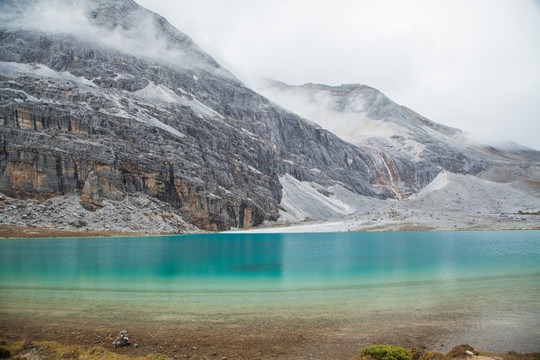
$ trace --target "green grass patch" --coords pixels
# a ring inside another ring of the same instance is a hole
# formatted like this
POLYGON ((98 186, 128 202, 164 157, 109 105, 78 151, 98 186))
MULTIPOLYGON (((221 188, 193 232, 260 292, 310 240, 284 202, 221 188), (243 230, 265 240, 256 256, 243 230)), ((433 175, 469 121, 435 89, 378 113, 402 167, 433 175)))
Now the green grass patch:
POLYGON ((412 360, 412 355, 404 348, 391 345, 374 345, 361 349, 361 356, 357 358, 381 360, 412 360))
POLYGON ((105 359, 110 360, 172 360, 166 355, 157 353, 144 356, 136 356, 125 354, 119 354, 108 350, 102 347, 93 347, 70 345, 65 345, 54 342, 12 342, 2 341, 0 344, 0 358, 7 358, 9 354, 11 358, 32 359, 55 360, 77 359, 82 360, 101 360, 105 359))

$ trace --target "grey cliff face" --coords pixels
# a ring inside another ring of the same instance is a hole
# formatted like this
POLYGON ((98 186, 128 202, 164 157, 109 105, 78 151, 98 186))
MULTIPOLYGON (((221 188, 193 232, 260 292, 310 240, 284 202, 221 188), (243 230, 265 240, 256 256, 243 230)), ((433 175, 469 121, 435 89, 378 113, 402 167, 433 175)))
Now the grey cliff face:
POLYGON ((379 183, 393 190, 397 198, 405 198, 427 185, 443 170, 458 174, 469 174, 480 176, 497 173, 500 180, 513 181, 535 176, 538 166, 532 160, 536 151, 508 152, 495 151, 484 146, 475 145, 465 140, 467 136, 459 130, 435 123, 407 108, 395 103, 379 91, 368 86, 356 84, 333 86, 310 84, 295 86, 268 79, 261 88, 262 93, 278 103, 300 114, 358 147, 374 165, 379 183), (520 177, 515 176, 516 169, 520 169, 520 177))
POLYGON ((62 195, 78 194, 86 210, 98 211, 105 200, 121 201, 130 195, 141 193, 164 202, 179 212, 185 221, 207 230, 223 230, 232 227, 246 227, 277 219, 281 192, 278 176, 287 173, 299 179, 328 185, 340 183, 357 193, 384 198, 395 196, 378 175, 370 156, 325 130, 314 126, 296 115, 273 105, 266 99, 246 87, 161 17, 141 8, 131 1, 88 0, 71 3, 59 1, 52 2, 80 12, 78 22, 48 27, 55 19, 54 12, 49 19, 39 18, 39 11, 51 3, 47 1, 3 2, 3 23, 0 33, 0 191, 11 197, 42 200, 62 195))

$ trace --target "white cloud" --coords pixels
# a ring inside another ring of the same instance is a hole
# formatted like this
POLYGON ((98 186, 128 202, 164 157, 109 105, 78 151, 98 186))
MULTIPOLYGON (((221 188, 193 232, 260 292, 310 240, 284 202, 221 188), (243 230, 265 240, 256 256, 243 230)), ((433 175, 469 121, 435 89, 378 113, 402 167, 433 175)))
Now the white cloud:
MULTIPOLYGON (((191 37, 222 64, 248 83, 256 76, 268 77, 294 84, 313 82, 334 85, 345 83, 362 83, 379 89, 395 101, 409 107, 434 121, 465 130, 486 143, 508 139, 540 150, 540 44, 540 2, 533 0, 378 0, 227 0, 136 0, 142 5, 165 16, 170 22, 191 37)), ((105 36, 102 30, 91 25, 83 13, 70 9, 66 0, 48 0, 58 5, 25 12, 19 23, 26 27, 38 27, 51 32, 68 32, 98 40, 105 46, 122 46, 124 50, 137 54, 185 62, 184 54, 169 50, 164 42, 156 37, 153 23, 145 23, 143 32, 132 33, 118 30, 105 36)))
POLYGON ((485 141, 512 140, 540 150, 540 59, 540 4, 534 0, 411 0, 407 1, 391 0, 370 1, 366 0, 228 0, 137 0, 140 4, 164 15, 171 23, 190 36, 221 63, 246 81, 253 76, 264 76, 294 84, 313 82, 335 85, 343 83, 363 83, 377 88, 399 103, 405 105, 435 121, 468 131, 485 141))
MULTIPOLYGON (((104 19, 108 14, 94 14, 97 18, 91 19, 91 6, 87 9, 85 0, 42 0, 34 2, 9 3, 10 11, 0 12, 0 23, 8 28, 38 30, 46 33, 70 35, 101 46, 115 49, 126 53, 151 59, 155 61, 163 61, 171 63, 181 63, 183 67, 202 68, 217 71, 214 66, 195 54, 186 52, 179 47, 170 46, 171 39, 163 36, 162 24, 156 21, 149 11, 139 8, 125 14, 121 24, 111 28, 104 19)), ((109 11, 116 10, 113 5, 109 11)), ((227 76, 226 72, 221 73, 227 76)))

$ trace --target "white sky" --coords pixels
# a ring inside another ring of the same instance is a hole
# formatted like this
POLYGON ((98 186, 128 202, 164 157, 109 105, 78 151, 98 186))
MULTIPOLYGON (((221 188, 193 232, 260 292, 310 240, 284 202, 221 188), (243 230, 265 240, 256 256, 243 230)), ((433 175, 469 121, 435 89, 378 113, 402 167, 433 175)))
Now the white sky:
POLYGON ((257 77, 268 77, 291 84, 316 83, 335 85, 346 83, 361 83, 377 88, 399 104, 404 105, 434 121, 462 129, 481 141, 491 143, 509 140, 540 150, 540 0, 258 0, 135 0, 140 4, 162 15, 246 83, 257 77))

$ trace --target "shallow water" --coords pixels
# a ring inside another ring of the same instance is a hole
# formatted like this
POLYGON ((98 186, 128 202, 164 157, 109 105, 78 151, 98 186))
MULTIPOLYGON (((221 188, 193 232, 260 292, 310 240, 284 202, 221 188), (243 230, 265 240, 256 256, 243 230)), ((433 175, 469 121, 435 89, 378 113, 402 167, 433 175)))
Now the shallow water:
POLYGON ((46 312, 50 316, 66 314, 98 318, 120 316, 152 322, 250 323, 269 324, 292 320, 330 322, 352 332, 371 323, 390 328, 400 325, 430 327, 442 332, 437 341, 446 345, 466 342, 494 351, 538 351, 540 347, 540 231, 499 231, 495 232, 421 232, 387 233, 287 234, 234 234, 109 238, 15 239, 0 240, 0 313, 46 312))

